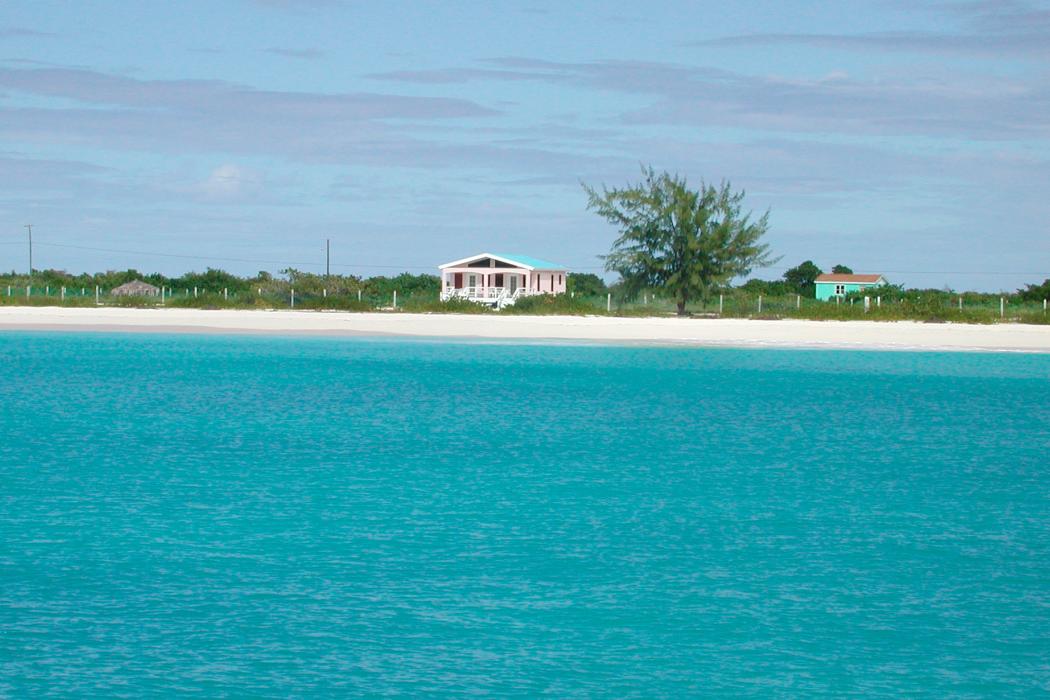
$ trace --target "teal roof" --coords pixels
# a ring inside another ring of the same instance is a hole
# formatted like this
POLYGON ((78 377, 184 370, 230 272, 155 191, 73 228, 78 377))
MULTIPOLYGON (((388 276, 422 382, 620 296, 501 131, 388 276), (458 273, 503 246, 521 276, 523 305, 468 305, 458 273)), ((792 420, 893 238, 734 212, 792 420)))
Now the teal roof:
POLYGON ((490 254, 519 264, 537 269, 567 270, 566 266, 528 256, 515 254, 494 253, 490 254))

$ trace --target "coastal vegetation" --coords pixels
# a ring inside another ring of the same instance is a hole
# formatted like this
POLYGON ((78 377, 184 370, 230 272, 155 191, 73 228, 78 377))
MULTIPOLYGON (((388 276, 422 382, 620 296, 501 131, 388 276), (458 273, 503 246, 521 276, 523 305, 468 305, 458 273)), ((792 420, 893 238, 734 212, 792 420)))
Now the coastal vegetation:
MULTIPOLYGON (((288 269, 278 276, 263 272, 243 278, 222 270, 210 269, 174 277, 131 270, 75 275, 53 270, 35 271, 33 276, 14 273, 0 275, 0 305, 170 307, 213 309, 279 309, 445 313, 558 315, 677 316, 681 299, 658 289, 636 289, 620 281, 610 285, 592 273, 569 273, 567 294, 526 297, 499 313, 465 299, 439 300, 439 279, 434 275, 406 273, 392 277, 323 276, 288 269), (142 279, 164 290, 164 297, 117 297, 108 292, 131 279, 142 279)), ((907 289, 901 286, 885 286, 869 292, 867 309, 863 293, 850 294, 833 303, 814 300, 810 279, 816 266, 807 260, 773 280, 752 279, 737 286, 726 284, 712 287, 706 297, 689 300, 684 309, 692 316, 766 319, 793 318, 823 320, 916 320, 926 322, 994 323, 1001 322, 1050 323, 1044 300, 1050 299, 1050 279, 1013 292, 984 293, 937 289, 907 289)))

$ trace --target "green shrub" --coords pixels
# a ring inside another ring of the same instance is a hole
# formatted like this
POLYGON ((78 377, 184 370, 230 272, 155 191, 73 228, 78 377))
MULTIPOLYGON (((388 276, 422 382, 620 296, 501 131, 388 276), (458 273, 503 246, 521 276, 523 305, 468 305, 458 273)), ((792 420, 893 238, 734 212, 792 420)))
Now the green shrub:
POLYGON ((501 313, 517 315, 606 315, 604 304, 599 305, 588 299, 580 297, 575 297, 565 294, 558 295, 545 294, 521 297, 511 306, 505 307, 501 313))
POLYGON ((566 283, 566 290, 571 295, 587 297, 591 295, 595 297, 605 295, 609 290, 605 283, 599 276, 592 273, 573 273, 571 272, 567 274, 566 283))

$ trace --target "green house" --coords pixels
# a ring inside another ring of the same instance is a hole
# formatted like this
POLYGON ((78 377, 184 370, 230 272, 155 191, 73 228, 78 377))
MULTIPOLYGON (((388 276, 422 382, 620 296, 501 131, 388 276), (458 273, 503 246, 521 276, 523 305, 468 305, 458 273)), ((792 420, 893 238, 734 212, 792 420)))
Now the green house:
POLYGON ((826 301, 836 297, 840 298, 852 292, 858 292, 878 287, 888 283, 881 275, 875 274, 821 274, 815 279, 816 299, 826 301))

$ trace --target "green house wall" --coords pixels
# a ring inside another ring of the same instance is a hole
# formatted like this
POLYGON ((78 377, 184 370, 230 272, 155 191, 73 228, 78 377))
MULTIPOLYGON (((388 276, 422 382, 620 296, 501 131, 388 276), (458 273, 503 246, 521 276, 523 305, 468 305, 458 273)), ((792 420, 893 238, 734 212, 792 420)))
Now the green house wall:
POLYGON ((824 301, 830 300, 836 296, 835 291, 837 285, 843 285, 845 294, 852 292, 860 291, 878 286, 876 283, 855 283, 815 282, 816 292, 816 299, 824 301))

